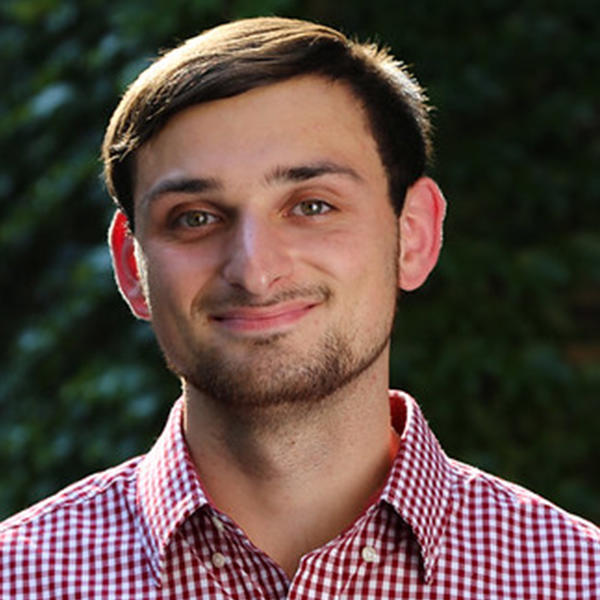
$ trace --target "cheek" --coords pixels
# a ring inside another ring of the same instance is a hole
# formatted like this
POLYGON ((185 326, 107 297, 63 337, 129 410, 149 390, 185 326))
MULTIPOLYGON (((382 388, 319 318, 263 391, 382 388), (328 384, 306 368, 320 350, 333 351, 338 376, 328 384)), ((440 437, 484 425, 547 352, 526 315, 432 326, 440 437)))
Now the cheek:
POLYGON ((197 293, 213 278, 216 267, 208 252, 201 252, 196 248, 184 248, 162 247, 149 249, 146 256, 146 264, 149 265, 146 272, 148 291, 151 304, 157 309, 162 305, 181 306, 184 311, 190 306, 197 293))
POLYGON ((371 282, 379 286, 383 285, 397 287, 398 241, 395 227, 388 222, 384 227, 369 227, 368 223, 354 227, 328 231, 319 236, 315 236, 304 247, 304 256, 306 261, 337 278, 341 281, 352 282, 360 286, 363 282, 371 282))

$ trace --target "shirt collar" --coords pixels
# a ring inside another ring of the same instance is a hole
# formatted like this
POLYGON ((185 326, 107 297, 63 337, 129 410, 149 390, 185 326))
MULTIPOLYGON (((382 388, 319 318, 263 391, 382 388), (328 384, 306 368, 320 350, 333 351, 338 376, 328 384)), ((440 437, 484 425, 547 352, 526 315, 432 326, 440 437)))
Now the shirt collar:
POLYGON ((149 559, 153 575, 158 585, 164 572, 166 550, 177 529, 197 510, 209 503, 200 484, 185 441, 182 430, 184 403, 181 397, 173 406, 165 428, 153 447, 140 463, 136 493, 136 503, 143 544, 149 559))
POLYGON ((425 569, 425 582, 431 582, 442 539, 452 509, 451 494, 454 478, 451 464, 428 425, 415 400, 405 393, 397 391, 390 391, 390 400, 393 426, 400 435, 400 445, 386 484, 380 496, 380 501, 386 501, 410 527, 419 544, 425 569))
MULTIPOLYGON (((410 527, 419 544, 425 568, 425 582, 431 581, 443 534, 451 512, 451 491, 453 483, 453 473, 450 462, 441 448, 417 404, 407 393, 390 391, 390 402, 393 426, 400 435, 400 445, 387 481, 380 496, 380 501, 387 502, 410 527)), ((209 504, 207 497, 201 486, 184 438, 182 428, 184 404, 181 398, 173 406, 165 428, 153 447, 140 463, 135 500, 143 542, 157 585, 164 572, 166 550, 175 533, 183 523, 199 509, 209 504)))

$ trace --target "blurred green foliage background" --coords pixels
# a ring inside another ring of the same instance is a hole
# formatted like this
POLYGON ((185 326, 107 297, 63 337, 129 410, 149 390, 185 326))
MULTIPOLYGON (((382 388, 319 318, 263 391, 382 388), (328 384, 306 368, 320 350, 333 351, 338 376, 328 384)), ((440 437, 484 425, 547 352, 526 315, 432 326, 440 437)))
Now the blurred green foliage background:
POLYGON ((443 259, 425 289, 401 299, 392 363, 393 383, 416 395, 449 454, 525 485, 572 511, 600 523, 600 214, 600 21, 597 0, 505 0, 404 2, 397 0, 155 0, 4 0, 0 9, 0 49, 3 89, 0 95, 1 300, 0 445, 0 517, 4 517, 84 475, 145 451, 157 436, 179 385, 165 370, 148 326, 134 321, 115 289, 104 236, 113 209, 100 181, 99 147, 104 127, 121 93, 159 48, 166 48, 205 28, 231 18, 268 14, 312 18, 388 44, 414 70, 436 106, 437 160, 431 172, 445 190, 450 206, 443 259))

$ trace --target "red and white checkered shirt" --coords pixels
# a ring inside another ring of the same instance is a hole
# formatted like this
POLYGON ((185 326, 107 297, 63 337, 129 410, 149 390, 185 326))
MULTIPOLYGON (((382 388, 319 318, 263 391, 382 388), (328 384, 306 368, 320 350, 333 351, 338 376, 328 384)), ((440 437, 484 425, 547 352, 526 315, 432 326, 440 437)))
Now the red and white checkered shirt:
POLYGON ((570 515, 527 490, 446 457, 414 401, 407 394, 391 392, 393 422, 401 435, 401 443, 387 482, 378 499, 343 534, 304 556, 293 579, 247 539, 238 526, 208 502, 194 470, 182 433, 182 401, 176 403, 163 434, 148 454, 86 479, 0 524, 0 592, 2 600, 151 599, 173 600, 196 599, 366 599, 483 600, 506 599, 591 600, 600 598, 600 530, 591 524, 570 515))

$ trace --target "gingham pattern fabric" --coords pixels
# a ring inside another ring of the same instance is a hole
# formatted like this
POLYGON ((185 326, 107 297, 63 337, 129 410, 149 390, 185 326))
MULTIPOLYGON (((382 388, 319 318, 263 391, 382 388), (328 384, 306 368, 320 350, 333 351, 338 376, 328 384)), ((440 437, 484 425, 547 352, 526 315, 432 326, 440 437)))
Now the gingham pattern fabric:
POLYGON ((253 546, 236 524, 210 505, 195 474, 181 431, 182 403, 177 401, 164 432, 149 454, 82 481, 0 524, 1 600, 165 599, 172 600, 204 599, 314 599, 535 600, 596 600, 600 598, 600 532, 596 527, 566 513, 528 491, 445 457, 416 404, 407 394, 391 392, 393 422, 401 435, 401 444, 387 482, 378 500, 357 519, 353 526, 332 541, 304 556, 292 581, 267 556, 253 546))

